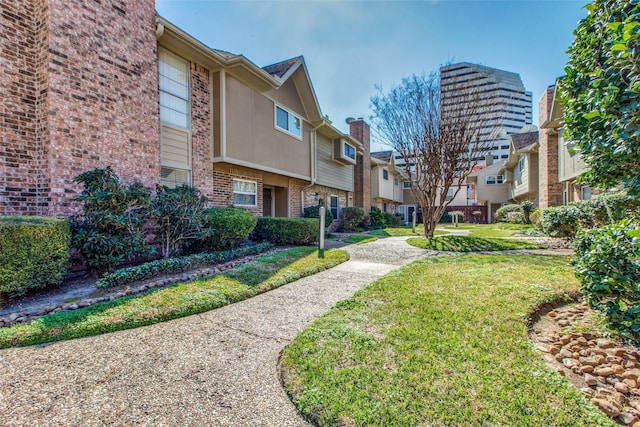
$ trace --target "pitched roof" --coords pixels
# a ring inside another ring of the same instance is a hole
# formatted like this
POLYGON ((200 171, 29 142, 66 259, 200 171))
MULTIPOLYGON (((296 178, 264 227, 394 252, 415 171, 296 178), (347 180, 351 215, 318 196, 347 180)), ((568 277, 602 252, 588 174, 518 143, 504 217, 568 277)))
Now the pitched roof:
POLYGON ((529 132, 516 134, 512 134, 511 137, 515 152, 523 151, 527 151, 532 148, 534 144, 538 143, 538 131, 529 132))
POLYGON ((390 163, 393 152, 391 151, 381 151, 379 152, 373 152, 371 153, 371 157, 390 163))
POLYGON ((276 76, 281 79, 292 67, 302 59, 302 56, 292 58, 277 63, 262 67, 265 71, 272 75, 276 76))

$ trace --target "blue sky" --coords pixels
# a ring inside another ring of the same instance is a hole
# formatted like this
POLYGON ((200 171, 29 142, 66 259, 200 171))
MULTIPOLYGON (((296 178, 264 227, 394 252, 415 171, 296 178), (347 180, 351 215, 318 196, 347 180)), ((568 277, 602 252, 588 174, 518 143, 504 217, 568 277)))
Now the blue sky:
MULTIPOLYGON (((585 0, 521 0, 325 1, 303 0, 284 1, 156 0, 156 8, 159 14, 208 46, 243 55, 260 67, 300 55, 304 56, 323 114, 328 115, 338 129, 348 133, 345 117, 363 117, 368 120, 370 99, 376 92, 376 84, 387 90, 406 76, 437 71, 440 65, 450 62, 470 62, 520 73, 527 90, 533 93, 534 124, 537 124, 537 102, 547 86, 560 76, 567 61, 566 50, 573 40, 573 32, 578 22, 586 16, 585 0)), ((385 148, 376 143, 374 134, 372 150, 385 148)))

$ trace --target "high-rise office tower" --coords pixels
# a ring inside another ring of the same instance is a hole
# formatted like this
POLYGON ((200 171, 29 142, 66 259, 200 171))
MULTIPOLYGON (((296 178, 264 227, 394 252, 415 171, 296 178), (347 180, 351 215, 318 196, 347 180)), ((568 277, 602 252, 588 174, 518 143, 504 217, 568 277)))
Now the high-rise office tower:
MULTIPOLYGON (((480 143, 491 141, 490 152, 494 159, 507 159, 509 152, 510 135, 521 132, 522 128, 532 124, 532 94, 525 89, 519 74, 475 64, 463 62, 440 67, 441 91, 441 103, 442 107, 455 105, 456 102, 462 102, 469 99, 469 93, 472 97, 481 99, 484 113, 484 118, 478 120, 480 143)), ((485 154, 479 153, 476 159, 482 162, 485 154)))

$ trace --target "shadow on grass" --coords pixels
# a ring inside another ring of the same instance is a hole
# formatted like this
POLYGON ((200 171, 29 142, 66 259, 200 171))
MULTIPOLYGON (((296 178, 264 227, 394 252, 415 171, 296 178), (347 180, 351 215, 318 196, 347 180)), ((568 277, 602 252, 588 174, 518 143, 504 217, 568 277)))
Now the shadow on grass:
POLYGON ((0 348, 38 344, 100 334, 157 323, 204 312, 235 302, 240 301, 334 266, 349 259, 345 251, 331 250, 325 252, 325 258, 319 259, 312 255, 317 249, 310 247, 297 247, 280 252, 263 256, 229 270, 222 274, 185 283, 176 283, 163 288, 154 289, 137 295, 124 297, 72 311, 61 312, 43 316, 25 324, 18 324, 10 327, 0 328, 0 348))
POLYGON ((512 239, 472 237, 463 236, 448 235, 444 236, 425 238, 413 238, 406 240, 411 245, 425 249, 441 251, 464 252, 493 251, 518 250, 527 249, 540 249, 544 247, 526 242, 512 239))

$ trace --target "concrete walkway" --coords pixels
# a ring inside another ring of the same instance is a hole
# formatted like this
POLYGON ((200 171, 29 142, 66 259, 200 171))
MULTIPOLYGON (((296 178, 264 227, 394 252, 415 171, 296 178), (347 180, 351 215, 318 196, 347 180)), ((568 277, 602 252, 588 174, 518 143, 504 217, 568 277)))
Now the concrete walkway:
POLYGON ((307 426, 280 386, 277 371, 279 353, 301 330, 339 301, 349 297, 360 288, 392 270, 429 254, 429 252, 405 244, 406 237, 392 237, 370 243, 345 247, 352 259, 335 268, 301 280, 245 301, 205 313, 146 327, 42 346, 0 350, 0 426, 100 426, 104 425, 193 426, 307 426))

